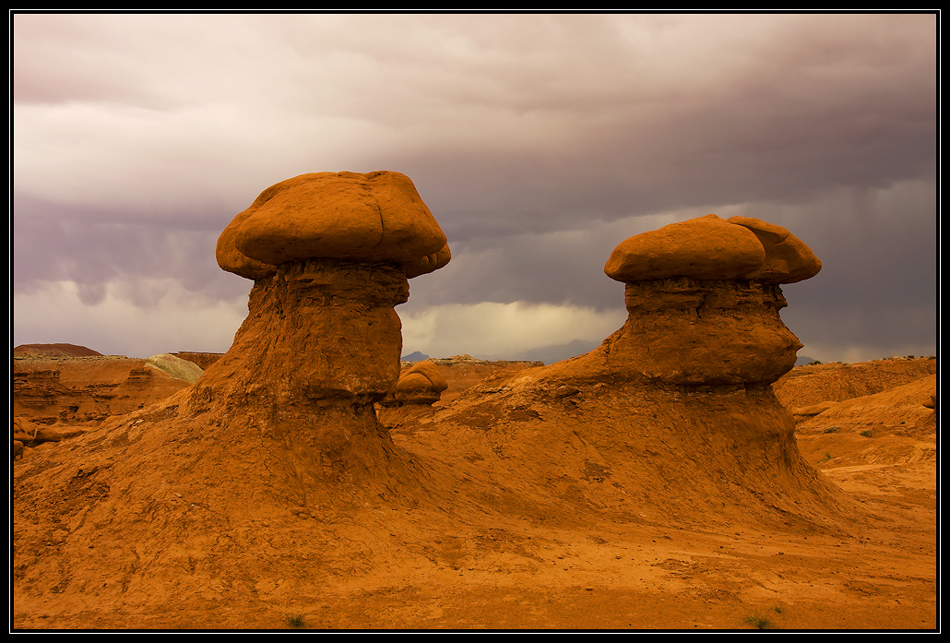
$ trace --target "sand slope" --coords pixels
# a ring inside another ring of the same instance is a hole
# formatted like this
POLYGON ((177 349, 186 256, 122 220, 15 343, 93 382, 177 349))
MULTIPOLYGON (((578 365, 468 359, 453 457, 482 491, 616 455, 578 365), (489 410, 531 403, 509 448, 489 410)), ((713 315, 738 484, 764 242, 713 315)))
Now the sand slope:
POLYGON ((14 464, 14 626, 18 628, 203 628, 284 629, 295 614, 311 628, 458 629, 751 629, 765 622, 784 629, 915 629, 936 627, 936 412, 921 405, 920 395, 935 384, 930 376, 845 402, 798 425, 792 443, 736 431, 747 419, 716 423, 721 433, 697 432, 695 425, 650 436, 647 427, 693 421, 699 410, 724 420, 731 405, 708 400, 686 413, 639 389, 607 386, 573 391, 553 385, 543 369, 525 369, 460 393, 455 400, 391 422, 391 459, 400 469, 368 494, 340 479, 329 496, 286 460, 275 459, 259 434, 226 430, 226 418, 177 418, 187 388, 157 404, 110 420, 77 438, 38 447, 14 464), (840 431, 824 433, 832 421, 840 431))

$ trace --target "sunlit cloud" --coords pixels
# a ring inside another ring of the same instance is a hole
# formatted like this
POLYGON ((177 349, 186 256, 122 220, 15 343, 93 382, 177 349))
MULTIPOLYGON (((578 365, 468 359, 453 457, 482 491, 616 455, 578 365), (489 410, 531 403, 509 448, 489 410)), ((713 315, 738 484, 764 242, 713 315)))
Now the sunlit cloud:
POLYGON ((94 305, 84 302, 80 288, 75 282, 47 282, 42 289, 13 296, 13 346, 28 343, 68 343, 85 346, 100 352, 144 358, 155 354, 180 351, 225 352, 230 346, 235 333, 247 314, 247 296, 227 301, 211 299, 185 290, 173 279, 132 283, 113 282, 107 285, 104 293, 94 305), (129 288, 136 289, 138 299, 145 292, 151 292, 153 299, 147 306, 136 303, 126 295, 129 288))
POLYGON ((628 314, 622 305, 616 310, 601 312, 586 308, 565 305, 483 302, 470 305, 450 304, 432 307, 413 315, 400 314, 403 324, 403 339, 404 353, 418 351, 433 357, 448 357, 459 354, 466 354, 481 358, 501 358, 540 348, 563 345, 578 340, 596 343, 621 327, 628 314))

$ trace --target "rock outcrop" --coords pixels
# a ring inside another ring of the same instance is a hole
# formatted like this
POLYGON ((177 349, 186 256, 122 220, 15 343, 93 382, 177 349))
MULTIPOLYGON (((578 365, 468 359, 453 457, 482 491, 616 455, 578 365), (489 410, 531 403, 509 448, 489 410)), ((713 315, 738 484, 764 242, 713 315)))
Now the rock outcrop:
POLYGON ((780 401, 789 409, 797 409, 827 402, 841 402, 852 398, 870 395, 937 373, 937 358, 894 358, 854 364, 815 364, 797 367, 781 377, 772 387, 780 401))
POLYGON ((248 304, 249 315, 235 336, 231 349, 207 369, 182 404, 179 412, 192 416, 211 412, 237 432, 248 430, 260 435, 266 455, 282 463, 274 469, 289 472, 304 471, 313 484, 339 482, 355 493, 369 492, 382 477, 407 475, 376 415, 375 406, 395 387, 400 374, 401 324, 394 308, 409 299, 408 279, 439 269, 451 259, 445 236, 408 178, 395 172, 304 174, 268 188, 222 232, 216 249, 220 267, 254 281, 248 304))
POLYGON ((835 528, 859 514, 852 505, 801 458, 795 440, 793 418, 772 393, 771 384, 793 367, 800 343, 782 322, 778 311, 786 305, 779 284, 813 277, 822 265, 805 244, 780 227, 747 218, 722 219, 711 215, 629 238, 617 247, 604 268, 607 275, 625 283, 626 324, 596 349, 584 355, 475 386, 453 402, 396 433, 405 448, 435 457, 451 453, 453 467, 476 480, 485 471, 497 472, 483 483, 512 506, 519 495, 550 499, 551 509, 568 501, 578 517, 589 513, 618 520, 707 521, 761 520, 765 522, 802 521, 835 528))
POLYGON ((411 367, 402 374, 394 387, 382 402, 383 406, 400 406, 408 404, 431 405, 439 400, 443 391, 448 388, 448 383, 437 365, 429 359, 411 367))
POLYGON ((67 438, 82 435, 83 429, 75 427, 61 427, 51 428, 38 426, 27 417, 23 416, 14 418, 12 426, 12 452, 14 460, 22 458, 26 451, 27 447, 34 447, 47 443, 55 443, 67 438))
POLYGON ((283 406, 320 399, 349 398, 362 406, 381 400, 397 381, 400 372, 401 324, 393 308, 409 299, 408 279, 444 266, 450 256, 444 235, 407 177, 393 172, 321 174, 302 175, 268 188, 222 232, 216 251, 221 268, 255 280, 249 303, 249 316, 236 336, 231 350, 215 364, 199 387, 224 389, 255 400, 255 404, 283 406), (263 373, 271 380, 265 389, 258 383, 263 373))
MULTIPOLYGON (((379 421, 375 408, 399 381, 402 332, 394 307, 408 297, 408 279, 444 265, 449 256, 445 241, 408 179, 388 173, 304 175, 268 189, 226 228, 217 244, 221 267, 253 280, 246 318, 227 353, 209 365, 197 381, 154 405, 116 417, 77 438, 16 462, 14 491, 15 599, 23 611, 48 608, 99 617, 157 612, 156 626, 202 623, 208 613, 249 597, 267 609, 323 599, 341 587, 384 587, 413 568, 422 579, 459 570, 439 571, 459 543, 472 543, 471 556, 481 558, 497 524, 509 535, 542 532, 571 540, 570 530, 595 530, 625 543, 631 528, 649 531, 681 526, 704 532, 713 525, 795 525, 801 531, 849 529, 861 512, 803 461, 795 444, 793 419, 769 387, 798 344, 779 319, 779 283, 797 262, 786 257, 787 235, 769 247, 745 224, 708 221, 759 252, 739 270, 686 275, 621 271, 635 292, 628 297, 629 322, 594 352, 549 366, 520 367, 465 390, 447 405, 443 400, 390 433, 379 421)), ((518 569, 536 555, 520 551, 519 536, 485 559, 489 568, 510 557, 518 569)))
MULTIPOLYGON (((109 418, 123 415, 155 403, 187 387, 191 383, 177 374, 171 374, 145 359, 97 355, 47 357, 45 352, 16 353, 13 362, 13 411, 15 416, 25 416, 40 424, 49 425, 62 422, 71 425, 95 425, 109 418)), ((180 372, 195 371, 195 364, 182 363, 180 372)))
POLYGON ((216 250, 220 267, 253 280, 246 318, 227 353, 207 365, 199 380, 156 404, 109 420, 60 449, 50 449, 17 462, 16 498, 17 586, 18 595, 47 595, 51 582, 90 607, 123 603, 176 604, 206 594, 224 565, 237 571, 215 593, 222 597, 233 590, 270 593, 281 584, 293 589, 326 573, 347 573, 362 564, 365 534, 385 535, 387 512, 419 507, 440 479, 395 445, 374 411, 400 375, 401 325, 394 307, 408 298, 408 279, 445 266, 450 256, 444 235, 408 179, 393 172, 302 175, 269 188, 224 229, 216 250), (82 581, 57 580, 49 573, 45 535, 62 520, 71 527, 60 539, 55 564, 82 581))
POLYGON ((176 379, 181 380, 190 384, 198 380, 203 372, 203 371, 197 364, 168 353, 164 353, 149 357, 146 361, 148 365, 161 371, 176 379))
POLYGON ((43 357, 47 358, 56 357, 72 357, 103 356, 98 352, 83 346, 79 346, 67 343, 53 343, 51 344, 23 344, 15 347, 13 352, 15 357, 43 357))
POLYGON ((783 228, 753 219, 736 216, 726 221, 713 214, 672 225, 626 239, 613 251, 605 266, 605 274, 626 284, 625 303, 629 314, 625 326, 602 345, 603 360, 611 372, 626 371, 629 377, 669 385, 733 385, 770 384, 794 367, 800 342, 782 323, 778 312, 787 305, 778 284, 796 282, 816 275, 821 267, 820 262, 803 243, 783 228))

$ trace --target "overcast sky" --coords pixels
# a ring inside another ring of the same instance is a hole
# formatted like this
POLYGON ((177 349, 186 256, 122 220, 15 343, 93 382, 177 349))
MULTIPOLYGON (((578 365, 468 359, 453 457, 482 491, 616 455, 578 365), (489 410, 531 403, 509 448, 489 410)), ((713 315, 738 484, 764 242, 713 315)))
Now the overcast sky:
POLYGON ((404 352, 514 359, 547 346, 596 345, 624 322, 623 285, 604 276, 603 266, 612 249, 628 236, 708 213, 756 217, 784 226, 813 248, 825 267, 811 280, 783 287, 789 304, 781 316, 805 346, 798 355, 850 362, 904 355, 936 355, 938 307, 937 160, 937 15, 931 14, 171 14, 12 14, 12 344, 67 342, 133 358, 174 351, 226 351, 246 313, 251 282, 217 268, 215 240, 231 219, 273 183, 307 172, 393 170, 408 174, 446 233, 454 258, 443 270, 411 280, 410 301, 396 308, 403 322, 404 352))

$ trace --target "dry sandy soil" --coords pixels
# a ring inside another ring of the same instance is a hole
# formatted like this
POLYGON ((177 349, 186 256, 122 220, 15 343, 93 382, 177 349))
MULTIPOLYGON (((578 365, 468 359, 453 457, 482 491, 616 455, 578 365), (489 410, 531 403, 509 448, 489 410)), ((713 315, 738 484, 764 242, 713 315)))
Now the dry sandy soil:
MULTIPOLYGON (((83 435, 29 448, 11 467, 14 505, 11 628, 21 630, 273 629, 474 630, 885 630, 938 631, 939 619, 937 411, 925 405, 936 388, 936 359, 895 359, 861 364, 799 366, 773 386, 779 400, 795 415, 797 448, 821 481, 832 483, 848 511, 823 522, 761 513, 743 506, 664 513, 663 497, 680 496, 679 506, 703 507, 703 490, 677 474, 676 462, 666 463, 670 485, 625 513, 603 518, 592 498, 566 498, 561 504, 490 489, 492 460, 450 463, 440 451, 453 447, 427 438, 424 421, 465 400, 461 390, 501 371, 518 372, 518 368, 465 364, 456 375, 446 366, 450 387, 444 399, 418 416, 382 417, 396 445, 418 462, 433 462, 418 495, 387 498, 351 511, 271 511, 236 520, 243 507, 225 506, 244 485, 240 475, 220 480, 214 445, 197 433, 174 437, 135 433, 135 422, 85 422, 83 435), (160 453, 171 438, 184 465, 158 477, 146 453, 160 453), (115 518, 120 510, 133 518, 115 518)), ((591 486, 574 489, 581 496, 604 480, 591 468, 591 486)), ((145 421, 151 406, 129 412, 145 421)), ((48 412, 36 398, 33 413, 48 412)), ((52 417, 51 429, 70 423, 52 417)))

